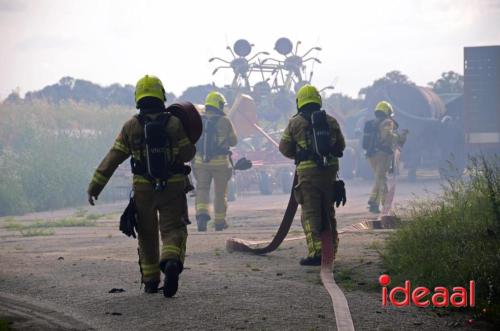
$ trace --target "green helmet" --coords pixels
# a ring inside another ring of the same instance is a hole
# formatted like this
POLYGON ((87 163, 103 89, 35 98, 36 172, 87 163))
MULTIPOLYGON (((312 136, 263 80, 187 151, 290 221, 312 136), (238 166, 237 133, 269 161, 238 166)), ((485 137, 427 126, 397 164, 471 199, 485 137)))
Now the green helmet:
POLYGON ((379 111, 384 113, 385 114, 390 117, 392 117, 394 113, 392 105, 389 102, 385 101, 381 101, 376 105, 375 110, 375 112, 379 111))
POLYGON ((136 85, 135 94, 135 100, 136 104, 141 99, 145 97, 154 97, 159 99, 165 102, 166 100, 165 91, 163 85, 161 81, 158 77, 151 75, 146 75, 138 81, 136 85))
POLYGON ((299 109, 308 104, 313 103, 317 104, 321 106, 322 104, 321 96, 318 90, 314 86, 307 84, 300 88, 296 95, 296 100, 298 109, 299 109))
POLYGON ((205 106, 211 106, 221 111, 223 111, 226 104, 227 103, 225 98, 221 93, 216 91, 211 91, 207 96, 205 100, 205 106))

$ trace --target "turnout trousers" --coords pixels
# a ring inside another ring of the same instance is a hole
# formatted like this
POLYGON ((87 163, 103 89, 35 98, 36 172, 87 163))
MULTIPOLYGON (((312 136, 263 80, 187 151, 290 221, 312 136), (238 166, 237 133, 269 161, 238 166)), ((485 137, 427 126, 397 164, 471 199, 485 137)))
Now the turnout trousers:
POLYGON ((138 214, 137 226, 139 249, 139 262, 141 269, 143 283, 156 280, 160 281, 160 263, 166 260, 173 259, 180 261, 183 265, 185 255, 187 235, 186 212, 186 197, 184 191, 184 182, 169 183, 163 192, 156 192, 150 187, 134 188, 134 197, 138 214), (160 237, 162 242, 160 250, 159 243, 160 237))
POLYGON ((370 196, 368 204, 373 205, 379 206, 380 204, 383 205, 388 191, 387 182, 387 175, 389 171, 393 157, 393 154, 389 154, 381 151, 378 151, 372 156, 368 158, 368 160, 373 171, 374 177, 374 184, 370 196))
POLYGON ((327 227, 331 228, 333 240, 334 257, 338 246, 338 237, 333 198, 333 185, 336 178, 337 170, 332 167, 327 167, 322 169, 311 169, 308 171, 299 172, 298 177, 298 183, 294 190, 294 194, 297 201, 301 206, 301 222, 306 237, 308 253, 308 257, 317 257, 321 256, 321 244, 320 233, 327 227))
POLYGON ((214 224, 226 224, 227 202, 227 194, 228 182, 232 175, 232 169, 227 164, 215 165, 211 164, 195 163, 194 166, 194 174, 196 181, 196 197, 195 201, 196 209, 196 215, 205 214, 209 215, 209 197, 212 180, 214 184, 214 224))

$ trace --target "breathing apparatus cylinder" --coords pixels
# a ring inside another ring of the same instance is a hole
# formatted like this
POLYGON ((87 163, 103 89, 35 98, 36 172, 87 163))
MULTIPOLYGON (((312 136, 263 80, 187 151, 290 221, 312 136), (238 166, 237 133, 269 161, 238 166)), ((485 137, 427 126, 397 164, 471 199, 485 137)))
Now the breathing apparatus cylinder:
POLYGON ((326 112, 323 110, 319 111, 315 111, 311 114, 311 118, 313 142, 313 148, 314 152, 320 159, 320 165, 324 167, 327 163, 327 156, 331 154, 331 148, 330 144, 331 138, 330 129, 327 120, 326 112))

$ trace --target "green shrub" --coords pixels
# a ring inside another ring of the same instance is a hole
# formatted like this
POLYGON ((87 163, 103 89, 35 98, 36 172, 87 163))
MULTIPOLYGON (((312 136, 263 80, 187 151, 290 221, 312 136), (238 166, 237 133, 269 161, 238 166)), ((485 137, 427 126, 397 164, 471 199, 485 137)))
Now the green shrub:
POLYGON ((75 211, 74 216, 77 217, 85 217, 86 213, 87 215, 87 210, 86 210, 82 208, 79 208, 75 211))
POLYGON ((415 285, 422 285, 431 288, 438 286, 466 286, 471 279, 476 281, 476 300, 480 311, 493 318, 498 322, 500 311, 500 160, 498 156, 487 159, 485 156, 471 160, 467 176, 462 179, 450 179, 444 190, 443 194, 434 200, 416 201, 399 216, 409 221, 389 237, 382 252, 382 256, 387 269, 394 280, 393 284, 399 284, 409 278, 415 285))
POLYGON ((23 225, 19 223, 12 222, 8 222, 4 227, 8 230, 19 230, 23 228, 23 225))
POLYGON ((95 221, 105 216, 103 214, 99 214, 91 213, 85 216, 86 219, 91 221, 95 221))

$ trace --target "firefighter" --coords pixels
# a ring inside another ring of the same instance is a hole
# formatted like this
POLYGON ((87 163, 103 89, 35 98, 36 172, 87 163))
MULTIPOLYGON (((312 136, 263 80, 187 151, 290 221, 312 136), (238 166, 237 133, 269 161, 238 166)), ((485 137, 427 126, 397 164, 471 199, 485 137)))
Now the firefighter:
POLYGON ((214 183, 214 219, 215 231, 221 231, 227 227, 226 219, 227 203, 227 194, 228 182, 232 175, 231 159, 230 147, 237 145, 237 137, 231 122, 224 112, 224 107, 226 104, 226 99, 220 92, 212 91, 207 96, 205 102, 205 112, 202 116, 203 126, 204 129, 201 137, 197 144, 197 152, 194 162, 194 174, 196 181, 196 216, 198 231, 207 231, 207 222, 211 219, 209 215, 209 194, 212 179, 214 183))
POLYGON ((374 175, 374 184, 368 202, 369 211, 373 213, 380 213, 379 205, 384 205, 388 190, 387 183, 387 175, 391 167, 394 157, 394 153, 395 149, 401 147, 405 142, 409 130, 404 130, 400 133, 397 132, 398 125, 393 119, 394 113, 392 105, 386 101, 380 101, 375 108, 374 132, 369 139, 373 140, 371 151, 367 151, 368 159, 374 175))
POLYGON ((311 85, 305 85, 297 92, 296 101, 298 113, 291 118, 280 140, 279 149, 284 156, 295 160, 298 183, 294 188, 294 194, 297 201, 301 206, 301 222, 306 236, 308 255, 300 260, 300 265, 321 265, 321 247, 320 234, 325 227, 330 227, 334 240, 334 256, 337 250, 338 242, 334 205, 334 194, 333 189, 339 168, 338 157, 341 157, 345 146, 345 141, 339 125, 335 118, 331 117, 321 110, 322 102, 321 97, 317 89, 311 85), (320 128, 314 131, 315 119, 320 128), (321 151, 318 146, 323 146, 321 151))
POLYGON ((112 147, 97 168, 88 188, 88 201, 92 206, 118 166, 132 155, 133 190, 138 219, 137 224, 139 251, 139 262, 146 293, 157 293, 162 271, 165 275, 165 282, 163 292, 166 297, 172 297, 177 291, 179 275, 183 269, 187 237, 185 199, 185 188, 188 183, 184 169, 184 163, 189 161, 194 157, 196 150, 188 138, 180 120, 172 115, 157 129, 170 142, 170 173, 159 189, 157 184, 153 183, 147 169, 157 166, 150 159, 150 150, 146 150, 144 121, 149 122, 166 115, 165 106, 166 97, 162 82, 156 76, 146 75, 137 82, 135 92, 135 101, 140 113, 125 122, 112 147), (159 247, 159 233, 162 242, 161 253, 159 247))

